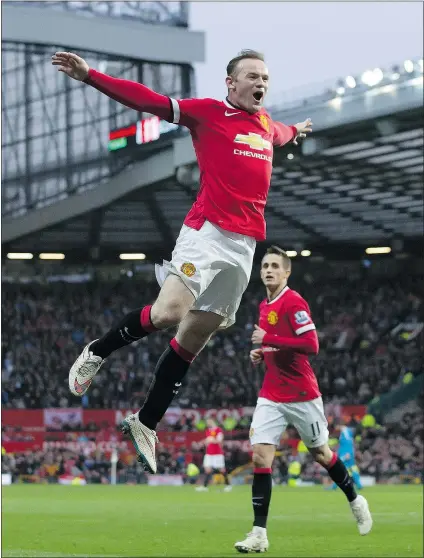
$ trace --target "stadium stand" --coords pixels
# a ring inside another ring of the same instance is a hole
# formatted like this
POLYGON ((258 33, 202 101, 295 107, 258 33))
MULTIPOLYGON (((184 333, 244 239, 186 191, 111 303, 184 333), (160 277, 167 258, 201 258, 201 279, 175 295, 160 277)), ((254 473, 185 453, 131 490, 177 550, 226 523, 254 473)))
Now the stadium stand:
MULTIPOLYGON (((3 375, 2 404, 6 408, 72 407, 80 403, 68 391, 64 378, 77 353, 89 341, 103 335, 120 316, 139 304, 139 292, 145 293, 145 300, 153 299, 157 285, 126 280, 116 284, 105 283, 30 285, 3 285, 2 323, 3 375)), ((422 372, 418 335, 412 343, 399 345, 391 332, 402 321, 420 323, 421 301, 410 291, 404 290, 396 278, 389 281, 365 279, 341 285, 327 280, 314 284, 311 308, 320 333, 321 353, 312 361, 324 396, 328 402, 367 404, 374 396, 387 392, 409 371, 415 376, 422 372)), ((257 284, 252 283, 239 313, 236 327, 214 336, 205 352, 200 355, 190 373, 187 386, 178 399, 180 406, 219 407, 254 405, 261 379, 248 360, 251 333, 263 291, 257 284)), ((140 404, 150 384, 154 363, 161 353, 165 338, 170 338, 172 332, 163 332, 141 341, 137 345, 114 354, 83 401, 83 406, 91 408, 133 408, 140 404)), ((307 297, 310 289, 297 288, 307 297)))

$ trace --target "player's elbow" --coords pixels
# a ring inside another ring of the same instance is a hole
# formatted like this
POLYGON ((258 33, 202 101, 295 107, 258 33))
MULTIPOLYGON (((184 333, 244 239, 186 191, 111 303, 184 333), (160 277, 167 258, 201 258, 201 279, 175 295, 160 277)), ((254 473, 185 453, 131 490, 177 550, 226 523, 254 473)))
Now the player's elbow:
POLYGON ((309 341, 307 349, 308 354, 313 355, 318 355, 319 351, 319 343, 318 336, 315 334, 309 341))
POLYGON ((317 342, 311 346, 310 353, 312 355, 318 355, 319 351, 319 343, 317 342))

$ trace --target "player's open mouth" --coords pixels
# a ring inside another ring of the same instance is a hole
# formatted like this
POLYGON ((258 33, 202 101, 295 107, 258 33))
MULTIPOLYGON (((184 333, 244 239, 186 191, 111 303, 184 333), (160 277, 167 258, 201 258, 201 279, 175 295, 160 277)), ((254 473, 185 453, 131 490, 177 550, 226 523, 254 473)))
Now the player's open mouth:
POLYGON ((264 92, 262 91, 256 91, 253 95, 255 101, 260 102, 262 101, 264 94, 264 92))

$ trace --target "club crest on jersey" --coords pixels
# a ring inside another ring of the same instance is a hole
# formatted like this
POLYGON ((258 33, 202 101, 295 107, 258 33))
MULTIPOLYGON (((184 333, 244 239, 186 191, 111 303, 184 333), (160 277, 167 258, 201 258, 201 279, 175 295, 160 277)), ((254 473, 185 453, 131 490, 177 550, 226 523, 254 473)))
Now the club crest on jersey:
POLYGON ((278 322, 278 316, 277 312, 273 311, 272 311, 268 313, 267 320, 270 325, 276 325, 278 322))
POLYGON ((269 122, 267 117, 263 114, 262 113, 259 117, 260 120, 262 125, 267 132, 269 132, 269 122))
POLYGON ((180 269, 182 273, 186 275, 187 277, 191 277, 195 274, 196 270, 196 268, 193 263, 186 262, 182 264, 180 269))
POLYGON ((294 314, 295 319, 295 322, 300 325, 305 324, 310 320, 308 313, 305 311, 299 311, 294 314))
POLYGON ((270 141, 263 139, 261 135, 249 131, 249 134, 237 134, 234 140, 235 143, 244 144, 248 145, 252 149, 260 151, 267 150, 271 151, 272 147, 270 141))

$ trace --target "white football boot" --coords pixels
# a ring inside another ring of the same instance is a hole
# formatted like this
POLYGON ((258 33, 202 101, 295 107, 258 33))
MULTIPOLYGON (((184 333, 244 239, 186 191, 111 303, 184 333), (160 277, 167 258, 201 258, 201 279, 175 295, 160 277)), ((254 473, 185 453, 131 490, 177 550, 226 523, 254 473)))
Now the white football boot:
POLYGON ((198 492, 208 492, 209 490, 209 488, 202 485, 200 485, 195 488, 195 490, 198 492))
POLYGON ((251 532, 247 534, 247 536, 245 540, 238 542, 234 545, 238 552, 243 553, 260 553, 267 552, 269 547, 269 543, 267 537, 266 529, 264 528, 254 526, 251 532))
POLYGON ((223 490, 224 492, 228 492, 232 491, 233 488, 232 485, 226 485, 223 490))
POLYGON ((356 499, 352 502, 350 504, 354 517, 355 517, 360 535, 367 535, 371 531, 373 523, 372 517, 369 508, 367 500, 361 495, 358 495, 356 499))
POLYGON ((157 472, 157 467, 155 453, 155 447, 158 440, 156 432, 148 428, 139 421, 138 413, 127 416, 122 423, 122 432, 129 435, 137 453, 137 460, 143 465, 144 469, 153 474, 157 472))
POLYGON ((90 347, 94 341, 88 344, 72 366, 69 373, 69 388, 72 394, 80 397, 86 393, 92 382, 93 377, 97 374, 103 364, 107 360, 95 355, 90 351, 90 347))

